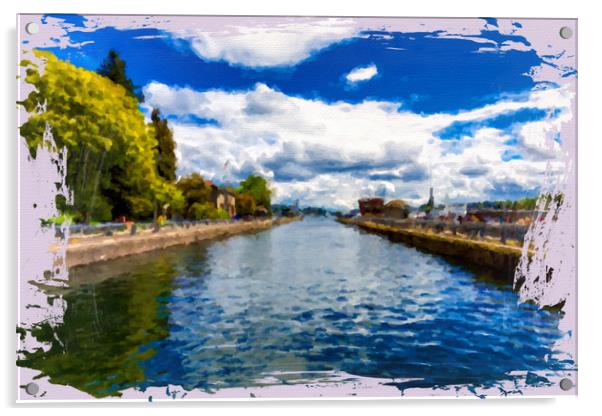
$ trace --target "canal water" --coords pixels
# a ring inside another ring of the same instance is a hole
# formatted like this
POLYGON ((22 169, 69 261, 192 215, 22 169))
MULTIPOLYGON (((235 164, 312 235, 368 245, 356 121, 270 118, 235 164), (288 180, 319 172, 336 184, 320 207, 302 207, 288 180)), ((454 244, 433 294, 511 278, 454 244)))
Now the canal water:
POLYGON ((71 289, 61 295, 66 305, 61 325, 41 324, 32 334, 50 347, 25 353, 19 364, 39 370, 56 383, 69 385, 101 398, 131 387, 182 385, 186 390, 198 388, 210 391, 227 387, 306 383, 332 370, 355 376, 383 378, 401 390, 411 387, 441 388, 449 385, 491 386, 503 380, 511 380, 516 371, 528 373, 527 382, 546 383, 540 372, 568 368, 573 363, 555 359, 553 344, 559 339, 558 314, 518 303, 516 293, 444 259, 326 219, 309 218, 266 231, 131 257, 71 270, 71 289))

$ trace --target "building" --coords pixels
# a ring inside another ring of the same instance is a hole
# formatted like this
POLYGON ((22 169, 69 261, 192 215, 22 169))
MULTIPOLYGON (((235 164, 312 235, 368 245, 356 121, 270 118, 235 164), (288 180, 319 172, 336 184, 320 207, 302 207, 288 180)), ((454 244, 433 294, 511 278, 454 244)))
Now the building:
POLYGON ((435 207, 435 203, 434 196, 433 187, 430 187, 429 195, 429 199, 427 203, 427 206, 429 209, 428 213, 429 212, 435 207))
POLYGON ((382 216, 384 213, 384 202, 383 198, 374 197, 376 198, 362 198, 358 200, 359 208, 360 212, 362 216, 368 215, 375 216, 382 216))
POLYGON ((409 215, 409 207, 404 201, 397 199, 398 200, 393 200, 384 205, 384 216, 388 218, 401 219, 407 219, 409 215))
POLYGON ((230 218, 236 216, 236 199, 234 193, 226 189, 221 188, 215 185, 216 184, 211 184, 211 200, 217 209, 222 209, 229 213, 230 218))
POLYGON ((418 209, 420 211, 425 213, 427 218, 428 217, 432 217, 435 213, 434 212, 437 208, 435 205, 434 193, 432 187, 430 187, 429 194, 429 198, 426 204, 421 205, 418 209))
POLYGON ((445 206, 439 210, 431 217, 438 218, 440 220, 448 222, 460 222, 465 221, 466 217, 466 204, 450 204, 445 206))

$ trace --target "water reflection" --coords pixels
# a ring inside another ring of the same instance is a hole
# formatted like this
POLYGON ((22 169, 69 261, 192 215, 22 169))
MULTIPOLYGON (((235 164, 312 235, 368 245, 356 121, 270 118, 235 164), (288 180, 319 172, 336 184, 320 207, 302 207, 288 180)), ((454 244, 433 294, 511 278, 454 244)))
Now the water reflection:
POLYGON ((555 360, 551 345, 558 339, 558 315, 517 304, 517 297, 510 290, 475 278, 474 273, 437 257, 325 220, 308 219, 260 233, 235 237, 206 244, 183 247, 72 270, 71 289, 64 295, 67 305, 63 324, 54 329, 42 324, 33 335, 51 346, 49 350, 25 353, 21 365, 39 369, 56 383, 66 384, 98 396, 115 394, 127 387, 182 385, 185 389, 200 388, 207 389, 296 381, 289 373, 340 370, 355 375, 394 379, 401 389, 414 386, 433 387, 454 384, 491 384, 510 377, 513 370, 531 371, 563 369, 573 363, 555 360))

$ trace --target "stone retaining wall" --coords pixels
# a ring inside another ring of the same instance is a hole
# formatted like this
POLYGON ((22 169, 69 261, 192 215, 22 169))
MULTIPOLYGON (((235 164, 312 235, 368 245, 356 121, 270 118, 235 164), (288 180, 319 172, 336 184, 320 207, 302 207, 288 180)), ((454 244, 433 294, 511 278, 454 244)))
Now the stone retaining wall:
POLYGON ((200 225, 161 230, 157 232, 132 235, 104 236, 100 237, 81 239, 74 238, 70 241, 66 250, 66 258, 67 268, 71 267, 89 264, 165 248, 176 245, 185 245, 200 241, 244 233, 265 230, 274 225, 283 224, 296 220, 298 218, 281 218, 279 219, 271 219, 251 221, 242 221, 231 223, 200 225))
POLYGON ((342 218, 337 220, 343 224, 354 225, 368 231, 386 235, 393 241, 398 241, 423 250, 463 261, 471 265, 495 270, 499 274, 499 278, 508 283, 512 283, 514 279, 514 273, 522 254, 522 248, 484 241, 472 240, 468 238, 456 237, 450 235, 438 234, 417 229, 393 227, 362 219, 348 219, 342 218))

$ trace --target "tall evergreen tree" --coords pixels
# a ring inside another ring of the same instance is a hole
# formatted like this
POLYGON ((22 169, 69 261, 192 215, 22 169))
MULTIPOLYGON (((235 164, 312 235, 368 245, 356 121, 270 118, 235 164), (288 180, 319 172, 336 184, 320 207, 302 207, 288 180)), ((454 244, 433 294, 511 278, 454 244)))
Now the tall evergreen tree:
POLYGON ((144 97, 138 86, 134 85, 133 81, 126 76, 126 63, 115 50, 111 49, 103 62, 97 71, 97 73, 111 80, 115 83, 122 86, 127 90, 129 94, 138 99, 138 101, 143 102, 144 101, 144 97))
POLYGON ((159 109, 152 109, 151 118, 152 124, 154 128, 154 134, 157 142, 156 146, 157 152, 157 167, 159 175, 170 182, 175 182, 176 178, 176 160, 175 149, 176 145, 173 136, 173 131, 169 128, 167 119, 163 118, 162 120, 159 109))

